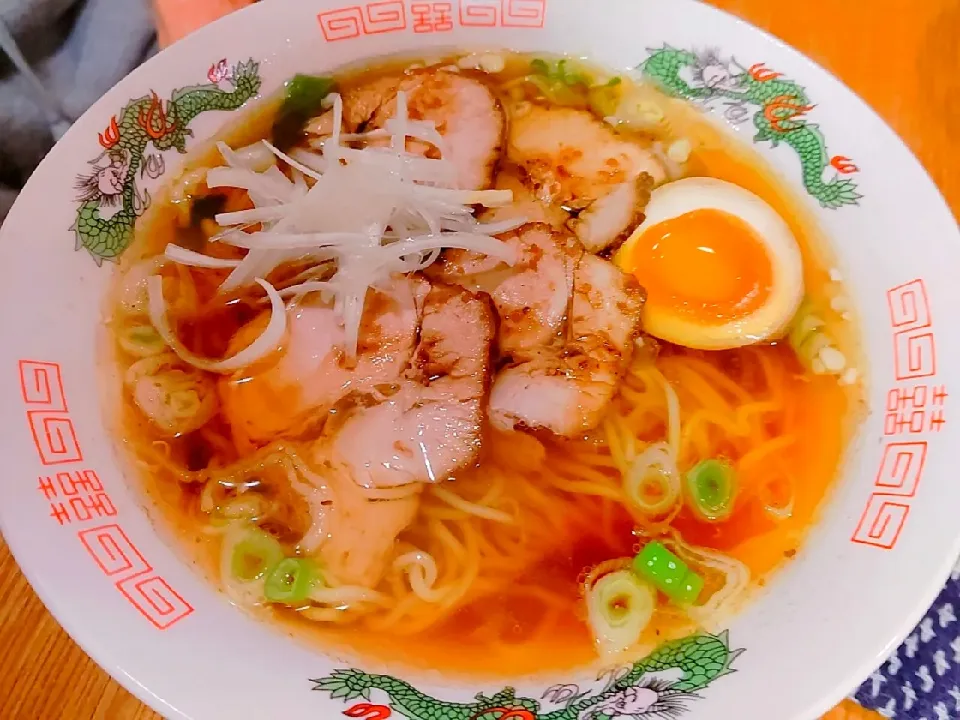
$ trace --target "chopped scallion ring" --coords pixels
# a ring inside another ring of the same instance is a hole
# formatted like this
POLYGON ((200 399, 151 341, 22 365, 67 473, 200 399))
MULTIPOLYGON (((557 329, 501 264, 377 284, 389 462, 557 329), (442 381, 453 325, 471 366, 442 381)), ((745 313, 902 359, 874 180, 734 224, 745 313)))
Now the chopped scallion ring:
POLYGON ((681 491, 679 480, 671 469, 650 459, 650 453, 644 453, 632 464, 629 472, 624 479, 624 485, 628 498, 639 511, 650 516, 661 516, 670 511, 679 499, 681 491))
POLYGON ((618 653, 636 644, 651 619, 657 603, 655 589, 628 570, 619 570, 603 576, 590 587, 587 592, 588 621, 598 646, 603 653, 618 653))
POLYGON ((699 519, 711 522, 725 521, 732 513, 737 490, 736 472, 729 463, 716 459, 706 459, 694 466, 686 475, 685 482, 687 502, 699 519))
POLYGON ((316 564, 306 558, 285 558, 273 569, 266 579, 264 593, 267 601, 296 606, 305 602, 308 598, 311 590, 320 576, 316 564))
POLYGON ((234 578, 243 582, 251 582, 260 578, 277 566, 284 558, 283 548, 277 540, 267 533, 257 528, 250 528, 234 546, 230 564, 231 572, 234 578))
POLYGON ((694 604, 702 591, 704 584, 703 579, 689 568, 680 558, 669 550, 661 542, 649 542, 634 559, 633 564, 634 571, 640 576, 650 581, 662 592, 675 602, 682 605, 694 604))

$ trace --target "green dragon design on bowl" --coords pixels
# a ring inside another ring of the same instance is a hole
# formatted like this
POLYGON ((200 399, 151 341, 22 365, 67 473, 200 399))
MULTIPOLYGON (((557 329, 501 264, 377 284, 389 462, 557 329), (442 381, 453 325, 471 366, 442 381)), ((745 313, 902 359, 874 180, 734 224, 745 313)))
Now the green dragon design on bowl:
POLYGON ((554 709, 544 709, 542 701, 516 696, 514 688, 507 687, 490 696, 478 692, 473 703, 460 703, 435 699, 418 690, 408 683, 393 676, 370 674, 357 669, 338 669, 325 677, 311 680, 314 690, 328 693, 330 698, 347 702, 362 699, 368 701, 355 704, 345 710, 343 715, 368 720, 498 720, 612 720, 625 717, 672 720, 686 713, 690 702, 698 697, 697 693, 719 678, 734 672, 732 663, 744 650, 731 650, 725 631, 717 635, 702 633, 664 644, 646 657, 628 666, 603 672, 599 679, 607 679, 606 684, 598 691, 588 689, 583 691, 576 685, 555 685, 543 693, 541 700, 547 700, 554 709), (382 704, 370 703, 373 690, 387 697, 382 704))
POLYGON ((814 107, 802 86, 760 63, 744 68, 732 58, 722 58, 718 51, 712 50, 701 53, 666 46, 650 51, 650 56, 637 68, 648 78, 654 81, 668 94, 700 103, 706 107, 723 106, 725 119, 736 125, 752 120, 756 133, 754 143, 786 144, 796 152, 802 168, 802 181, 807 193, 817 200, 823 208, 833 209, 856 204, 860 198, 855 180, 841 177, 860 171, 849 158, 839 155, 829 156, 825 139, 818 125, 805 118, 814 107))
POLYGON ((163 153, 171 148, 185 154, 187 140, 193 133, 189 126, 198 115, 214 110, 231 111, 239 108, 259 92, 261 85, 258 64, 251 59, 229 68, 225 59, 213 65, 208 72, 208 83, 175 89, 165 102, 153 91, 128 103, 113 117, 98 139, 104 151, 90 162, 93 171, 78 176, 75 185, 80 203, 72 229, 75 233, 77 250, 85 249, 99 266, 104 260, 115 262, 133 241, 136 222, 150 204, 149 192, 141 190, 138 183, 145 176, 155 179, 164 173, 165 163, 163 153))

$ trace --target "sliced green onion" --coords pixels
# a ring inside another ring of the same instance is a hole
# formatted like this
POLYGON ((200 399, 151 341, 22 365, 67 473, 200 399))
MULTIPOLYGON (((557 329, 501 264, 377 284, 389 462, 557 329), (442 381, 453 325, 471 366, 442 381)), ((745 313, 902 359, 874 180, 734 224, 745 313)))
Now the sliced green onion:
POLYGON ((620 88, 615 85, 607 85, 589 87, 588 94, 588 101, 591 108, 596 114, 602 117, 611 117, 616 113, 619 107, 621 99, 621 95, 620 88))
POLYGON ((681 484, 668 447, 663 443, 654 443, 632 461, 629 471, 624 478, 624 490, 630 502, 637 510, 646 515, 653 516, 664 515, 676 505, 681 495, 681 484))
POLYGON ((545 60, 538 58, 531 61, 530 66, 531 71, 537 74, 544 75, 550 75, 550 66, 545 60))
POLYGON ((803 303, 797 313, 789 331, 788 340, 795 351, 798 351, 809 337, 825 326, 825 321, 817 315, 812 312, 812 309, 808 303, 803 303))
POLYGON ((144 358, 160 354, 167 348, 166 344, 152 325, 144 324, 134 324, 122 328, 117 335, 118 342, 124 351, 135 357, 144 358))
POLYGON ((811 303, 805 299, 792 322, 787 339, 803 366, 818 375, 842 375, 847 368, 848 362, 826 330, 826 323, 823 318, 816 314, 811 303))
POLYGON ((622 80, 618 75, 604 83, 591 86, 588 91, 588 101, 591 108, 595 113, 604 118, 614 116, 619 108, 623 93, 622 80))
POLYGON ((301 558, 284 558, 267 576, 264 588, 264 594, 268 601, 290 605, 298 605, 304 603, 308 598, 312 588, 319 579, 320 575, 315 563, 309 559, 301 558))
POLYGON ((234 544, 230 565, 231 573, 235 579, 245 582, 251 582, 260 578, 278 566, 284 558, 283 548, 277 540, 266 532, 254 527, 247 530, 243 536, 234 544))
POLYGON ((206 423, 216 414, 219 402, 215 380, 210 375, 188 365, 172 352, 166 351, 157 355, 141 358, 128 367, 124 375, 124 382, 136 404, 145 416, 164 434, 173 436, 192 432, 206 423))
POLYGON ((568 72, 569 62, 568 58, 562 58, 556 62, 556 68, 555 72, 551 73, 557 80, 570 87, 577 85, 590 86, 590 80, 585 74, 577 71, 572 72, 568 72))
POLYGON ((294 112, 309 113, 318 110, 321 103, 335 87, 335 81, 329 77, 298 74, 286 83, 284 102, 282 112, 294 112))
POLYGON ((676 555, 659 542, 649 542, 633 560, 633 569, 637 574, 653 583, 654 586, 675 602, 682 605, 694 604, 702 591, 704 584, 704 580, 676 555))
POLYGON ((706 459, 694 466, 686 475, 686 502, 700 519, 710 522, 725 521, 732 513, 737 490, 736 472, 729 463, 716 459, 706 459))
POLYGON ((573 65, 573 72, 568 59, 562 58, 554 63, 538 58, 531 61, 530 68, 532 73, 523 79, 535 86, 546 99, 559 104, 574 105, 582 103, 584 99, 582 91, 590 88, 593 82, 589 74, 578 69, 578 65, 573 65))
POLYGON ((655 589, 628 570, 619 570, 603 576, 587 590, 588 621, 596 642, 602 652, 606 654, 622 652, 637 643, 641 634, 650 622, 657 602, 655 589))
POLYGON ((539 92, 542 97, 550 102, 562 105, 576 105, 583 102, 583 96, 575 91, 561 80, 553 79, 537 74, 526 76, 525 80, 535 87, 539 92))

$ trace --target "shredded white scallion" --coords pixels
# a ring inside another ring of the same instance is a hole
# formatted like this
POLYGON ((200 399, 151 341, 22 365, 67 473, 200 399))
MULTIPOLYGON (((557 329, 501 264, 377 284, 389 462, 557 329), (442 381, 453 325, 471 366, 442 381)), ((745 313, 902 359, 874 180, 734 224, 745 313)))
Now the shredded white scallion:
POLYGON ((290 286, 280 291, 280 295, 284 298, 295 297, 301 297, 312 292, 317 292, 326 293, 332 295, 335 291, 335 285, 329 282, 321 281, 309 281, 290 286))
POLYGON ((242 189, 259 195, 274 202, 285 202, 293 198, 295 194, 295 186, 278 169, 279 177, 269 170, 259 173, 245 168, 217 167, 209 170, 207 174, 207 183, 209 188, 229 187, 242 189))
MULTIPOLYGON (((395 116, 383 128, 360 134, 342 134, 343 101, 333 95, 333 134, 324 140, 319 153, 296 148, 287 154, 265 140, 240 152, 218 145, 227 167, 212 168, 207 175, 208 187, 235 187, 247 191, 254 208, 217 214, 215 220, 224 230, 215 239, 248 251, 242 260, 201 259, 201 255, 182 248, 168 248, 167 258, 180 264, 234 269, 220 288, 223 293, 261 280, 280 265, 292 261, 331 262, 334 270, 321 287, 316 283, 287 288, 283 295, 295 298, 320 289, 331 299, 345 327, 347 357, 354 357, 367 290, 395 274, 421 270, 435 261, 443 249, 456 248, 492 256, 510 265, 517 261, 516 250, 493 236, 522 225, 523 219, 484 224, 475 219, 472 206, 499 207, 513 202, 512 191, 456 188, 457 167, 444 156, 445 140, 433 123, 409 118, 406 93, 399 92, 395 116), (433 144, 442 157, 429 159, 406 149, 409 139, 433 144), (291 180, 273 162, 260 173, 250 165, 265 166, 265 153, 291 167, 291 180)), ((237 358, 212 363, 170 344, 185 361, 216 372, 237 368, 237 358)), ((168 331, 159 284, 155 283, 151 317, 168 331)), ((263 337, 254 343, 257 351, 269 352, 263 337)), ((236 357, 247 359, 255 354, 246 349, 236 357)), ((270 329, 278 327, 271 318, 270 329)))
POLYGON ((287 250, 300 249, 307 250, 315 248, 331 248, 341 246, 348 246, 363 242, 369 238, 365 233, 332 232, 328 233, 283 233, 258 232, 254 233, 242 233, 223 238, 223 243, 250 250, 287 250))
POLYGON ((306 166, 298 162, 288 155, 280 150, 268 141, 263 140, 262 143, 269 151, 292 167, 296 169, 305 175, 314 179, 320 179, 321 175, 317 172, 306 166))
POLYGON ((271 302, 271 316, 267 326, 258 338, 245 348, 233 356, 220 360, 212 360, 193 353, 179 340, 168 321, 166 303, 163 293, 162 276, 154 275, 147 279, 147 290, 149 317, 158 333, 173 352, 185 362, 197 368, 211 372, 226 373, 247 367, 277 349, 286 331, 287 322, 285 305, 279 294, 272 285, 259 278, 255 280, 265 291, 271 302))
POLYGON ((228 166, 234 168, 245 168, 257 171, 264 171, 275 164, 275 159, 269 151, 259 141, 246 147, 235 150, 231 149, 224 141, 218 141, 217 147, 228 166))
POLYGON ((168 259, 180 265, 213 269, 234 268, 240 264, 240 260, 234 260, 218 258, 206 255, 172 244, 167 244, 164 255, 168 259))
MULTIPOLYGON (((281 206, 268 206, 270 205, 244 210, 216 214, 214 220, 221 226, 228 226, 247 225, 251 224, 273 222, 282 218, 285 214, 281 206)), ((222 237, 227 237, 225 232, 222 237)))

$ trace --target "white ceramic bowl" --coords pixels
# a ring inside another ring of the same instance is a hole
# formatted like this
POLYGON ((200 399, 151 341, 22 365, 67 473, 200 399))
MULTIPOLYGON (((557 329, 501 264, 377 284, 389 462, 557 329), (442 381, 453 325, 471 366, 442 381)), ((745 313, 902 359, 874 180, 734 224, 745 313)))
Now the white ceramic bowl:
POLYGON ((347 6, 333 0, 258 3, 203 30, 156 57, 120 83, 80 119, 36 171, 0 232, 0 305, 5 308, 0 356, 0 424, 5 472, 0 479, 0 514, 5 538, 38 594, 74 638, 106 669, 136 695, 170 718, 266 718, 387 717, 385 711, 409 720, 574 720, 623 716, 632 701, 633 717, 653 717, 652 697, 627 688, 647 670, 673 670, 679 682, 667 693, 694 689, 701 699, 680 698, 678 715, 705 720, 799 720, 815 717, 843 697, 893 649, 934 597, 960 547, 960 490, 952 451, 960 446, 960 425, 950 417, 960 361, 960 336, 951 320, 960 307, 960 244, 956 225, 928 176, 886 125, 838 81, 796 52, 743 22, 690 0, 460 0, 456 3, 385 0, 347 6), (585 673, 545 679, 515 679, 516 702, 491 683, 447 682, 442 675, 390 671, 413 685, 355 669, 244 615, 182 561, 151 522, 136 489, 127 485, 103 425, 95 343, 103 294, 115 269, 110 256, 124 247, 136 205, 182 162, 178 152, 215 133, 241 101, 276 90, 294 72, 320 72, 372 56, 454 46, 582 54, 611 67, 634 67, 655 56, 648 68, 678 92, 689 94, 760 152, 807 200, 829 237, 860 317, 870 376, 868 417, 820 523, 795 559, 719 637, 701 636, 640 662, 612 689, 585 673), (104 226, 77 197, 75 178, 93 175, 102 195, 120 195, 119 212, 104 226), (146 152, 140 168, 108 166, 103 149, 118 139, 135 155, 146 152), (784 109, 807 128, 802 134, 754 134, 784 109), (568 706, 543 690, 558 683, 576 683, 586 696, 568 706), (144 147, 135 131, 140 110, 159 139, 144 147), (540 708, 510 713, 495 707, 540 708))

